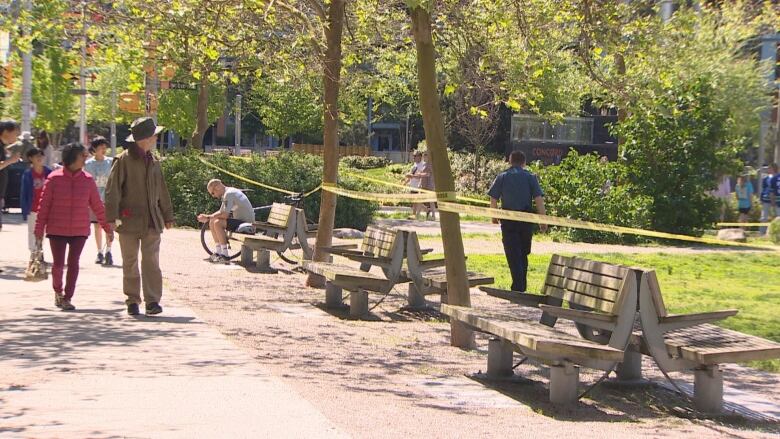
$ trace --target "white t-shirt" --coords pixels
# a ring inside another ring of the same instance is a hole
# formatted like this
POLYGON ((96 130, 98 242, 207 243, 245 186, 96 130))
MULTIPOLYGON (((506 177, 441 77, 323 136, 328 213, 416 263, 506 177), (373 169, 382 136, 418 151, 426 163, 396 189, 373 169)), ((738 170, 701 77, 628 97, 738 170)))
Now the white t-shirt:
POLYGON ((222 204, 220 210, 225 213, 232 214, 232 218, 251 223, 255 221, 255 216, 253 208, 250 202, 244 193, 238 189, 231 187, 227 187, 222 198, 222 204))

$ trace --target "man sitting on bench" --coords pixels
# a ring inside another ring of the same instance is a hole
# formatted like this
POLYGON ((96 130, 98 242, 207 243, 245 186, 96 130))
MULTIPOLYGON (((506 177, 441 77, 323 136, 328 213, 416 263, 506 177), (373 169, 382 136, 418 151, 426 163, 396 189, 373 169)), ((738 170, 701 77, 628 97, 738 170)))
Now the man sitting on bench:
POLYGON ((211 214, 199 214, 197 218, 199 222, 204 223, 208 222, 213 239, 216 244, 216 252, 210 257, 210 262, 221 263, 229 262, 228 242, 226 231, 234 232, 244 223, 254 224, 255 218, 253 207, 245 194, 237 188, 225 186, 220 179, 212 179, 207 184, 207 190, 212 197, 221 199, 222 203, 219 210, 211 214))

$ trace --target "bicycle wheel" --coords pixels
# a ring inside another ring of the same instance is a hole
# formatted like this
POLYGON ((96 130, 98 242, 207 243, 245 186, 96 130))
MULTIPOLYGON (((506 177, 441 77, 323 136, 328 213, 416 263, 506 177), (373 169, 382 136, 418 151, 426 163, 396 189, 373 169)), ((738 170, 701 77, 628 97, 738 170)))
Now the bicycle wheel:
MULTIPOLYGON (((209 223, 204 223, 201 228, 201 244, 209 256, 213 254, 216 250, 216 245, 211 236, 211 232, 209 227, 209 223)), ((227 232, 228 244, 229 248, 228 255, 228 259, 232 260, 241 255, 241 241, 232 238, 232 232, 227 232)))

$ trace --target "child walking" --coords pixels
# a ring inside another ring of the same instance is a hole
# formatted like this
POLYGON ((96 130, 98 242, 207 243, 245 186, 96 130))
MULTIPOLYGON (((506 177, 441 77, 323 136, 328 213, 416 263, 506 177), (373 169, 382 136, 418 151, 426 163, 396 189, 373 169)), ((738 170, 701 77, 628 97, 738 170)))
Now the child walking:
MULTIPOLYGON (((113 160, 111 157, 106 157, 106 153, 108 145, 108 141, 103 136, 97 136, 91 141, 90 148, 90 153, 94 156, 87 160, 84 168, 86 172, 90 174, 94 180, 100 196, 101 202, 105 203, 105 190, 113 160)), ((113 265, 113 260, 111 252, 111 247, 112 241, 107 239, 104 248, 103 241, 103 233, 94 213, 90 212, 90 220, 93 225, 95 240, 97 247, 97 257, 94 263, 98 264, 113 265)))
POLYGON ((35 227, 39 205, 45 181, 51 171, 48 167, 44 165, 45 156, 44 152, 37 148, 33 147, 25 155, 32 166, 23 173, 20 191, 20 201, 23 220, 27 221, 28 227, 28 247, 31 253, 36 251, 35 227))
POLYGON ((90 232, 89 211, 92 210, 106 233, 109 240, 113 238, 113 231, 106 221, 104 207, 95 184, 91 176, 82 170, 88 154, 85 147, 78 143, 72 143, 65 146, 62 150, 63 167, 51 172, 44 185, 41 197, 35 231, 37 243, 41 243, 45 232, 49 239, 53 260, 51 273, 55 295, 55 305, 65 311, 75 310, 71 302, 79 272, 79 261, 81 252, 90 232), (62 280, 67 250, 67 273, 65 285, 62 280))

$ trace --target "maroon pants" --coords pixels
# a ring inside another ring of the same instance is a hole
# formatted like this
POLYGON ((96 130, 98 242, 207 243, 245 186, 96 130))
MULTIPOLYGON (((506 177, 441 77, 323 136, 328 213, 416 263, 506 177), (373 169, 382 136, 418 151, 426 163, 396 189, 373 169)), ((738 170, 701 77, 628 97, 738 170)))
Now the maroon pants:
POLYGON ((60 236, 50 235, 48 236, 53 256, 53 261, 51 273, 54 291, 58 293, 64 293, 64 297, 69 300, 73 297, 79 272, 79 263, 80 255, 87 239, 87 236, 60 236), (68 250, 67 261, 68 266, 64 291, 62 280, 65 261, 66 249, 68 250))

